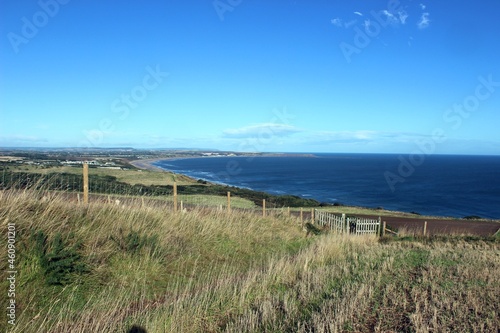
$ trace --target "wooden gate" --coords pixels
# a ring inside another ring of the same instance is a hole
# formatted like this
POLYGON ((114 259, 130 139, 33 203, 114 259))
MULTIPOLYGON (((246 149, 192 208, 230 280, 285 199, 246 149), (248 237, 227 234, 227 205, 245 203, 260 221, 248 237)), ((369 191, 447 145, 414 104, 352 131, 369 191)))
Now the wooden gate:
POLYGON ((315 210, 315 223, 322 227, 326 227, 335 232, 360 235, 367 234, 380 234, 381 218, 376 219, 364 218, 349 216, 347 218, 345 214, 338 215, 333 213, 317 210, 315 210))

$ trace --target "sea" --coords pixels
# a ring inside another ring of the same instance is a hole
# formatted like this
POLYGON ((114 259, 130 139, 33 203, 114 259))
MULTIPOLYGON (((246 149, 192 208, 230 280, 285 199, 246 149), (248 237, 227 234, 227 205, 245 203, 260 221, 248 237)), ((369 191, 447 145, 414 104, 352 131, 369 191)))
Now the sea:
POLYGON ((349 205, 417 213, 424 215, 456 217, 476 216, 492 219, 500 219, 500 156, 418 155, 374 154, 285 154, 278 156, 235 156, 188 158, 156 161, 155 165, 166 170, 211 182, 246 188, 273 194, 286 194, 315 199, 324 203, 349 205))

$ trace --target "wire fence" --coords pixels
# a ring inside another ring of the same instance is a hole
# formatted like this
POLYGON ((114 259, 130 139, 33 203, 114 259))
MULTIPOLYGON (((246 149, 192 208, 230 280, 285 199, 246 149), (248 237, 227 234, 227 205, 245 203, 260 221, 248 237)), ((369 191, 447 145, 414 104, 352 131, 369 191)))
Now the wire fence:
MULTIPOLYGON (((235 210, 267 216, 296 216, 303 220, 312 218, 313 214, 312 209, 289 208, 294 206, 293 197, 286 198, 270 196, 262 192, 248 192, 252 195, 241 196, 235 195, 230 191, 239 189, 227 187, 216 187, 204 184, 182 185, 150 185, 132 184, 118 181, 115 177, 95 174, 88 174, 89 201, 100 202, 124 206, 137 205, 152 207, 161 207, 174 210, 185 211, 197 208, 208 208, 223 211, 230 211, 235 210)), ((5 169, 0 172, 0 190, 30 190, 39 191, 44 196, 45 192, 62 193, 69 201, 82 202, 84 190, 84 174, 56 173, 43 174, 18 171, 10 171, 5 169)))

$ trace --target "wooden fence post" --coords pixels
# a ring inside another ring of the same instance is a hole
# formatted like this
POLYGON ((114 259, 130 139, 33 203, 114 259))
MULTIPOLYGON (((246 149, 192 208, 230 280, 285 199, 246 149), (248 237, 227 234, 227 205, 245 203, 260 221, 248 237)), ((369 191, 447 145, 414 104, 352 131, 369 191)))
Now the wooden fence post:
POLYGON ((177 212, 177 185, 175 181, 173 184, 173 200, 174 208, 174 212, 177 212))
POLYGON ((83 165, 83 192, 84 190, 83 198, 84 204, 88 204, 89 200, 89 173, 88 164, 85 162, 83 165))
POLYGON ((266 201, 267 200, 263 199, 263 207, 262 205, 263 209, 263 217, 266 217, 266 201))
POLYGON ((227 194, 227 212, 230 213, 231 211, 231 192, 228 191, 227 194))
POLYGON ((385 236, 386 226, 386 221, 383 221, 382 234, 382 236, 385 236))
POLYGON ((302 227, 303 225, 303 209, 301 206, 300 211, 300 220, 302 227))
POLYGON ((291 214, 290 210, 290 207, 287 207, 287 215, 289 218, 291 214))
POLYGON ((423 236, 426 236, 427 226, 427 221, 425 221, 424 224, 423 232, 423 236))
POLYGON ((349 232, 349 225, 348 227, 346 218, 345 213, 342 213, 342 215, 341 219, 343 228, 344 228, 344 231, 347 235, 349 232))
POLYGON ((79 205, 81 201, 80 197, 80 193, 77 193, 77 199, 79 205))
POLYGON ((315 222, 315 210, 313 207, 311 210, 311 223, 314 224, 315 222))
POLYGON ((379 215, 378 220, 378 236, 381 236, 382 234, 382 230, 381 232, 382 225, 381 218, 379 215))
POLYGON ((180 202, 180 208, 181 212, 184 212, 183 203, 182 199, 180 202))

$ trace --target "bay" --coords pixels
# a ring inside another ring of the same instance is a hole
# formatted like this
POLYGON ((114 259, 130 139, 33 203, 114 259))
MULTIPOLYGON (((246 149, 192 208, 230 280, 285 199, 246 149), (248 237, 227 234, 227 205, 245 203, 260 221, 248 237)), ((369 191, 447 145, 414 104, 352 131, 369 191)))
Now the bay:
POLYGON ((391 210, 414 212, 424 215, 459 217, 475 215, 480 217, 496 219, 500 218, 500 156, 423 155, 419 158, 415 156, 384 154, 288 154, 283 156, 241 157, 234 156, 222 157, 205 157, 157 161, 155 165, 166 170, 187 175, 194 178, 276 194, 291 194, 332 204, 337 203, 374 208, 381 207, 391 210))

